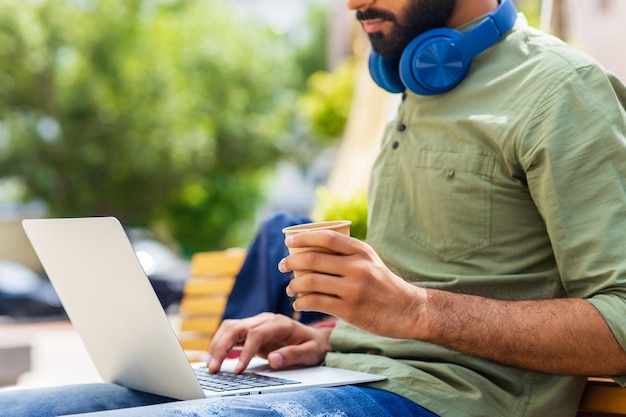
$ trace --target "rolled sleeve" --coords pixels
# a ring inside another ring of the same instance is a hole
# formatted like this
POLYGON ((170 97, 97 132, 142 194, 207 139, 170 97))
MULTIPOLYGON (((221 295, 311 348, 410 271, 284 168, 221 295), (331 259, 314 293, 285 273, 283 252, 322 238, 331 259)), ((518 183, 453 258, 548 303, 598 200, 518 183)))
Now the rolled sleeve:
MULTIPOLYGON (((587 299, 602 315, 622 348, 626 351, 626 240, 623 235, 626 230, 626 113, 619 97, 624 95, 623 87, 593 66, 580 69, 561 80, 561 84, 548 95, 535 114, 532 136, 526 143, 531 145, 525 153, 530 190, 546 224, 564 290, 567 296, 587 299)), ((626 385, 626 377, 613 378, 622 385, 626 385)))

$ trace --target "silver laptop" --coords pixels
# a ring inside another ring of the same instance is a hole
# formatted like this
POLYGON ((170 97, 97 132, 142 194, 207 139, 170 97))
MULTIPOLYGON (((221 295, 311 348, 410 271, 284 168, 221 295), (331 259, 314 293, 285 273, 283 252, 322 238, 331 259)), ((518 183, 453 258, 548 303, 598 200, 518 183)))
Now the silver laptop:
MULTIPOLYGON (((27 219, 22 222, 25 231, 48 276, 57 292, 70 319, 81 338, 103 380, 130 388, 178 399, 193 399, 218 396, 260 394, 285 390, 344 385, 383 380, 381 376, 321 366, 280 371, 273 371, 266 366, 248 367, 246 378, 258 378, 259 382, 247 381, 246 388, 216 387, 214 382, 206 381, 209 386, 202 386, 197 374, 206 369, 203 364, 191 365, 136 255, 120 222, 114 217, 94 217, 88 218, 45 219, 27 219)), ((241 379, 225 371, 222 376, 235 380, 241 379)), ((201 379, 214 378, 205 374, 201 379)))

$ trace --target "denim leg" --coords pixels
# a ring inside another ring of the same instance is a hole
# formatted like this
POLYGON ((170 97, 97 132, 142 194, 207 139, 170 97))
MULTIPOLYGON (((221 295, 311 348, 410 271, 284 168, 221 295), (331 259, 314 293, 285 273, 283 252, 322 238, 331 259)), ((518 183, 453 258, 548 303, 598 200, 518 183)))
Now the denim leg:
POLYGON ((103 384, 93 384, 75 385, 33 389, 0 391, 0 417, 55 417, 75 413, 84 413, 88 412, 149 405, 172 401, 172 399, 125 388, 118 385, 101 383, 103 384))
POLYGON ((335 417, 391 417, 395 416, 430 417, 438 417, 408 400, 390 392, 357 386, 343 386, 345 387, 311 389, 286 393, 221 398, 186 401, 84 415, 79 417, 211 417, 215 416, 228 417, 335 417))

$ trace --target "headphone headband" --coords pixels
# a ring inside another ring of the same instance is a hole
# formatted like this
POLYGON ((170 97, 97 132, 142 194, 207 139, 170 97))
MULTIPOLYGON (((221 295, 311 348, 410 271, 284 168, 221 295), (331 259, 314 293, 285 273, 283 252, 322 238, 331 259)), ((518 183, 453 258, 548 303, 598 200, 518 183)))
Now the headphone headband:
POLYGON ((476 26, 463 36, 457 42, 458 46, 468 51, 468 55, 474 58, 494 44, 498 42, 503 36, 511 30, 517 18, 517 10, 512 0, 502 0, 498 8, 488 15, 476 26))

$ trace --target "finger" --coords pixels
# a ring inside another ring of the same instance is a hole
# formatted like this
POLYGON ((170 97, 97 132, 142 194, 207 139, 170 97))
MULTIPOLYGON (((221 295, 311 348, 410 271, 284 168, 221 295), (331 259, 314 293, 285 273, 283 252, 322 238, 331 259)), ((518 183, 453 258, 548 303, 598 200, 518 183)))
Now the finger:
POLYGON ((314 311, 333 316, 349 319, 345 314, 346 308, 346 303, 339 297, 318 293, 306 293, 301 296, 296 298, 292 304, 293 311, 314 311))
POLYGON ((241 334, 243 329, 233 322, 227 320, 222 323, 216 332, 213 338, 208 352, 207 365, 209 372, 217 372, 230 351, 235 347, 239 339, 245 338, 245 335, 241 334))
POLYGON ((300 271, 314 271, 318 273, 336 276, 345 276, 348 272, 349 264, 351 257, 346 255, 341 255, 333 253, 319 252, 314 250, 310 250, 304 252, 293 254, 285 258, 279 263, 278 268, 281 272, 300 271))
POLYGON ((286 288, 287 294, 291 297, 302 295, 308 293, 320 293, 338 297, 342 297, 348 290, 345 288, 350 287, 350 282, 342 277, 314 272, 307 272, 291 280, 286 288))
POLYGON ((235 368, 236 373, 243 372, 249 364, 253 357, 259 355, 263 356, 263 353, 274 350, 277 346, 286 342, 286 339, 291 332, 289 329, 291 326, 291 319, 284 320, 282 316, 276 315, 276 319, 271 322, 264 322, 250 329, 248 333, 240 353, 238 363, 235 368))
POLYGON ((263 313, 262 314, 241 320, 224 320, 216 332, 212 339, 209 351, 209 356, 207 360, 207 367, 210 372, 218 372, 224 360, 235 346, 241 346, 246 339, 249 331, 256 326, 266 320, 271 320, 273 314, 263 313))
POLYGON ((322 248, 332 252, 347 255, 356 253, 358 246, 358 240, 347 235, 330 230, 321 230, 319 231, 312 231, 295 234, 286 237, 285 242, 286 246, 290 248, 302 248, 311 247, 322 248))
POLYGON ((312 366, 320 364, 323 360, 324 354, 318 351, 316 342, 312 341, 310 341, 297 345, 292 345, 284 347, 270 353, 268 357, 269 366, 273 369, 282 369, 294 366, 312 366))

